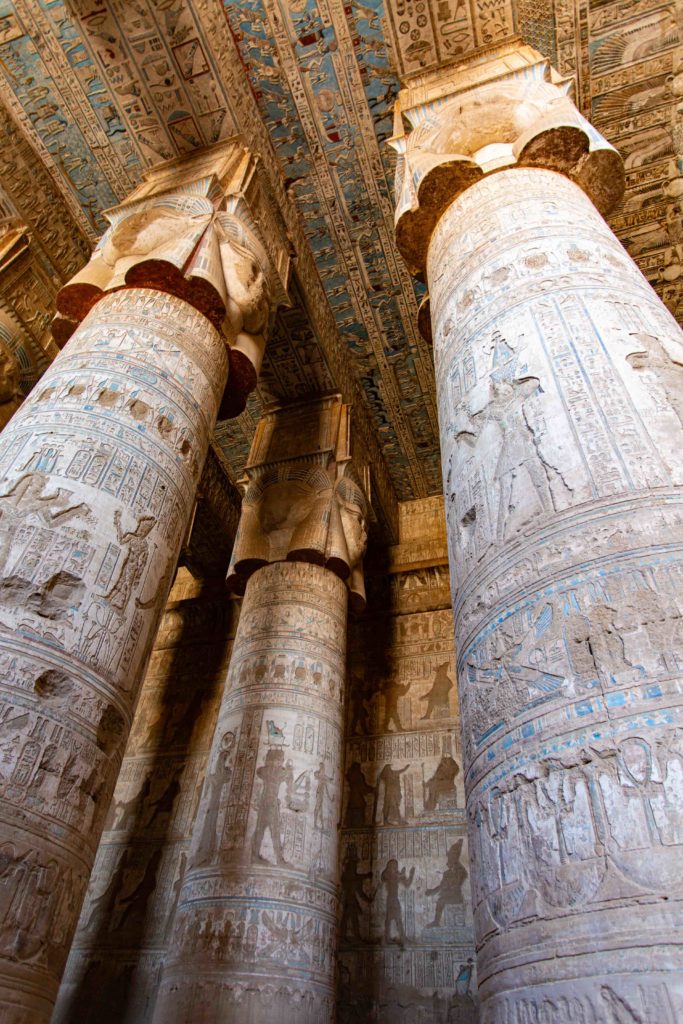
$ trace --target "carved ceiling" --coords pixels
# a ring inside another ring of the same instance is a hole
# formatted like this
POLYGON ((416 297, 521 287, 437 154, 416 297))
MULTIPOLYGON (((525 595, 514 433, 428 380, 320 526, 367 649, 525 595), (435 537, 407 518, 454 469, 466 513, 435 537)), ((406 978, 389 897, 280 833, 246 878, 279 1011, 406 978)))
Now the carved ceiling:
POLYGON ((25 159, 28 142, 40 159, 39 181, 43 194, 58 189, 54 223, 41 222, 40 196, 31 203, 16 166, 6 186, 14 206, 63 279, 83 249, 83 239, 94 241, 105 227, 102 211, 124 199, 149 165, 241 132, 263 157, 292 240, 296 271, 292 308, 280 313, 259 388, 241 418, 218 425, 217 439, 235 474, 240 473, 261 407, 270 399, 340 389, 355 408, 361 441, 375 471, 375 484, 386 517, 394 495, 401 500, 439 493, 441 486, 431 352, 416 329, 419 292, 397 252, 393 237, 393 153, 387 145, 398 80, 519 34, 551 58, 562 74, 576 78, 578 104, 627 158, 627 194, 612 223, 671 308, 680 312, 683 253, 680 96, 683 92, 683 69, 675 0, 302 0, 196 0, 192 5, 181 0, 0 0, 0 87, 14 144, 0 158, 4 182, 8 162, 25 159))

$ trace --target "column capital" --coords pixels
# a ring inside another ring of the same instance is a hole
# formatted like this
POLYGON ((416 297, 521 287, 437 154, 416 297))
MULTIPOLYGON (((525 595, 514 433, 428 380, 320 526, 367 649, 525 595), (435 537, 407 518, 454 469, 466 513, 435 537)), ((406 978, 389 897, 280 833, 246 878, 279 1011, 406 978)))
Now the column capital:
POLYGON ((414 275, 424 277, 430 238, 442 214, 457 196, 488 174, 515 166, 540 167, 562 173, 577 183, 588 195, 601 213, 607 214, 622 197, 624 186, 623 162, 617 152, 576 109, 570 95, 571 79, 563 79, 538 51, 517 41, 483 56, 418 77, 400 91, 395 108, 395 133, 389 144, 399 153, 396 176, 397 206, 395 216, 397 246, 414 275), (407 120, 412 130, 406 134, 403 119, 407 120))
POLYGON ((142 183, 125 202, 104 213, 111 225, 97 244, 89 263, 62 288, 57 297, 58 314, 53 323, 53 337, 62 348, 76 327, 103 294, 127 287, 150 287, 182 298, 206 316, 223 335, 230 349, 230 385, 218 418, 236 415, 243 410, 247 395, 255 387, 265 345, 265 335, 276 307, 287 302, 291 251, 283 223, 257 159, 238 136, 204 150, 157 165, 146 172, 142 183))
POLYGON ((367 542, 368 488, 351 461, 350 407, 342 402, 340 394, 291 405, 271 408, 259 421, 243 479, 244 494, 241 518, 227 579, 229 587, 236 592, 243 592, 249 577, 261 566, 275 561, 302 561, 325 566, 348 583, 350 604, 357 612, 365 606, 362 560, 367 542))

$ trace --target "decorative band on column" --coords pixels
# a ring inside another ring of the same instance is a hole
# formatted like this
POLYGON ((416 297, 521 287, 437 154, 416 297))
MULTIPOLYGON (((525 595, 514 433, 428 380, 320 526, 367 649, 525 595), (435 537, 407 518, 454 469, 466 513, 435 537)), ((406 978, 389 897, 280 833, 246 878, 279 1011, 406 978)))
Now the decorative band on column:
MULTIPOLYGON (((246 376, 235 352, 255 353, 273 304, 285 296, 289 259, 276 217, 259 186, 257 164, 239 141, 232 140, 199 154, 153 168, 129 202, 108 214, 111 224, 89 265, 60 292, 57 336, 71 339, 0 436, 0 705, 0 847, 5 911, 0 926, 0 1017, 9 1024, 47 1022, 129 730, 141 680, 196 496, 197 485, 226 384, 229 358, 239 379, 255 382, 256 366, 246 376), (254 209, 268 237, 255 231, 254 209)), ((229 390, 230 401, 247 399, 229 390)))
POLYGON ((260 420, 247 466, 246 493, 228 581, 245 596, 180 901, 154 1018, 161 1024, 217 1024, 227 1016, 236 1021, 322 1024, 333 1021, 338 882, 338 832, 342 787, 342 740, 346 639, 347 593, 363 607, 362 561, 366 540, 367 501, 350 464, 349 409, 335 396, 272 411, 260 420))
POLYGON ((618 157, 560 96, 552 68, 526 47, 430 79, 402 94, 414 131, 400 143, 415 174, 403 177, 398 219, 404 254, 429 283, 463 729, 479 986, 484 1024, 631 1020, 644 1024, 676 1024, 683 1013, 683 974, 680 957, 683 747, 681 741, 683 554, 683 405, 683 334, 589 200, 603 212, 619 194, 618 157), (447 153, 456 149, 473 172, 469 186, 454 190, 446 181, 447 153))
POLYGON ((286 239, 282 237, 275 212, 271 211, 259 184, 258 163, 237 140, 212 148, 208 155, 185 159, 175 171, 173 163, 147 171, 146 182, 123 204, 106 213, 111 225, 100 240, 89 263, 60 291, 57 302, 58 313, 53 323, 53 337, 63 347, 81 319, 105 293, 127 287, 150 287, 181 298, 205 315, 224 336, 229 349, 230 385, 219 411, 219 418, 235 417, 244 409, 248 395, 255 388, 265 348, 265 337, 276 306, 287 302, 289 263, 286 239), (269 237, 264 236, 254 211, 261 225, 274 228, 269 237))
POLYGON ((337 915, 337 831, 341 799, 342 707, 346 642, 346 589, 343 582, 323 567, 297 562, 277 562, 260 568, 248 582, 196 827, 155 1016, 157 1021, 173 1022, 264 1021, 275 1019, 298 1024, 321 1024, 334 1018, 334 957, 337 915))
POLYGON ((48 1020, 130 725, 137 692, 182 541, 227 374, 227 356, 222 338, 204 316, 180 299, 149 289, 129 289, 107 295, 99 301, 0 436, 0 735, 5 754, 0 771, 0 844, 6 900, 0 943, 0 1016, 9 1022, 48 1020))

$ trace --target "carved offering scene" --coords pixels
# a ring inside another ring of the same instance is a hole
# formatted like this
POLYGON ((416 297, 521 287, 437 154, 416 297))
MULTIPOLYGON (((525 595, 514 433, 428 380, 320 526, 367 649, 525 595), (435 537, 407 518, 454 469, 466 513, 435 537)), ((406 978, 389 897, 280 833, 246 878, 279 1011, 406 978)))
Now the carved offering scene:
POLYGON ((682 1024, 683 993, 683 0, 0 0, 0 1024, 682 1024))

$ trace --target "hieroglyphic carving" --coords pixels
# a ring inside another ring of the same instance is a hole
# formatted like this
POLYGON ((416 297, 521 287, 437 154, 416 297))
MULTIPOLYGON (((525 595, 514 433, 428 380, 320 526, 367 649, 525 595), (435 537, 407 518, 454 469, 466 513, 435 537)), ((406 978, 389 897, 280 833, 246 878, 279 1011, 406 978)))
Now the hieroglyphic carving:
POLYGON ((28 954, 17 956, 9 932, 0 950, 0 1000, 7 1021, 19 1021, 30 1008, 34 1020, 47 1020, 120 763, 138 689, 193 505, 197 484, 227 374, 227 357, 222 339, 206 318, 180 299, 151 289, 128 289, 102 297, 0 436, 0 655, 6 667, 2 674, 7 776, 2 786, 4 842, 11 842, 22 864, 28 851, 68 888, 70 873, 76 872, 78 898, 57 902, 54 888, 34 875, 34 913, 43 921, 47 945, 53 947, 47 967, 28 954))
POLYGON ((242 592, 250 575, 260 566, 278 560, 301 560, 323 565, 347 581, 352 605, 358 611, 366 605, 362 561, 367 541, 368 502, 350 457, 350 410, 337 395, 329 398, 285 407, 265 415, 259 423, 247 467, 242 513, 228 574, 228 585, 236 591, 242 592))
POLYGON ((64 976, 53 1021, 114 1022, 151 1019, 162 964, 170 936, 188 858, 189 847, 237 616, 236 602, 226 602, 222 586, 194 581, 186 571, 180 569, 161 623, 79 923, 64 976))
POLYGON ((269 1007, 278 1020, 316 1024, 332 1018, 337 896, 337 827, 341 802, 342 712, 347 592, 344 582, 323 566, 281 561, 260 567, 248 582, 201 801, 155 1015, 157 1021, 183 1020, 189 1012, 199 1022, 219 1021, 226 1015, 245 1020, 269 1007))
POLYGON ((544 170, 514 169, 491 176, 466 191, 441 219, 431 241, 428 270, 432 307, 465 747, 472 878, 484 1021, 516 1022, 553 1011, 555 1020, 674 1022, 682 1011, 679 966, 658 951, 672 921, 660 901, 680 901, 680 882, 674 878, 681 857, 679 699, 683 635, 681 612, 681 419, 677 393, 683 355, 682 334, 586 197, 568 179, 544 170), (585 940, 597 919, 605 937, 619 933, 619 972, 606 976, 615 955, 613 940, 585 940), (614 917, 619 900, 629 907, 629 919, 614 917), (549 946, 567 955, 541 962, 549 946), (644 984, 639 965, 646 961, 652 972, 644 984))
POLYGON ((673 314, 680 317, 683 294, 680 244, 681 240, 681 195, 683 191, 683 140, 681 136, 681 34, 683 14, 678 3, 649 1, 635 6, 616 1, 598 6, 591 3, 583 34, 588 47, 590 75, 588 82, 593 121, 624 154, 626 167, 626 194, 611 220, 613 228, 673 314))
MULTIPOLYGON (((429 570, 397 574, 383 601, 371 577, 367 583, 381 613, 358 623, 352 635, 346 743, 345 796, 342 811, 342 914, 339 938, 340 980, 337 1012, 342 1023, 373 1019, 387 1023, 402 1016, 432 1024, 447 1024, 448 1020, 476 1021, 473 949, 463 785, 458 737, 458 712, 455 702, 452 617, 447 600, 435 600, 429 570), (412 599, 407 609, 402 602, 407 584, 412 599)), ((412 518, 407 512, 400 550, 407 549, 414 531, 409 519, 425 522, 424 502, 416 502, 412 518)))
POLYGON ((387 41, 392 47, 401 79, 406 80, 435 67, 453 62, 474 51, 504 42, 515 35, 514 0, 493 0, 472 4, 454 0, 442 0, 434 6, 424 0, 391 0, 386 6, 385 20, 387 41))
POLYGON ((79 270, 90 254, 90 248, 80 225, 65 202, 51 177, 4 107, 0 103, 0 134, 4 140, 0 160, 0 179, 20 217, 29 228, 39 244, 43 255, 53 266, 62 283, 79 270))
POLYGON ((265 336, 275 304, 286 300, 290 261, 285 240, 277 235, 278 218, 264 197, 256 162, 244 146, 235 140, 183 163, 164 165, 146 174, 144 182, 125 203, 106 213, 110 226, 101 239, 89 263, 60 292, 57 303, 59 314, 53 324, 53 335, 61 345, 102 295, 126 286, 154 287, 183 299, 201 312, 224 334, 229 351, 231 385, 222 402, 220 416, 235 416, 245 409, 248 394, 255 388, 265 348, 265 336), (272 228, 271 236, 263 237, 263 227, 272 228))
POLYGON ((578 111, 569 97, 570 82, 561 80, 546 58, 529 46, 512 44, 500 48, 487 59, 475 58, 449 71, 426 75, 400 92, 396 110, 396 133, 390 144, 399 153, 395 186, 397 199, 395 217, 397 246, 414 274, 424 274, 430 241, 437 222, 452 200, 489 172, 515 166, 541 166, 563 173, 577 182, 604 214, 610 211, 623 195, 623 162, 615 150, 578 111), (406 136, 401 116, 407 117, 412 129, 406 136))

